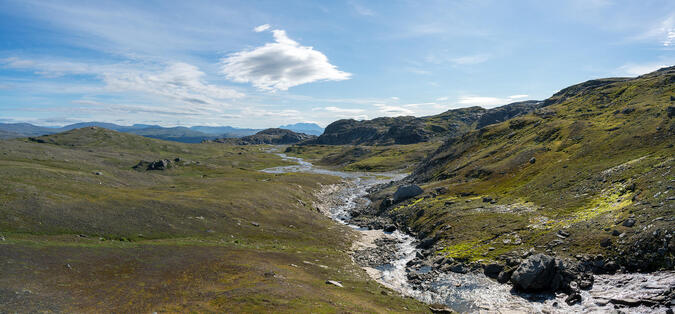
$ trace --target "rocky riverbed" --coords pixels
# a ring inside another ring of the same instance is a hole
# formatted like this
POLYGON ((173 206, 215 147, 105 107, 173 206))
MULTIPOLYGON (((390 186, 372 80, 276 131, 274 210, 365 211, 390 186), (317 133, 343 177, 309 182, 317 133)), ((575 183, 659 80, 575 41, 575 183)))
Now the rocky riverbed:
POLYGON ((352 226, 362 237, 353 244, 353 258, 371 277, 387 287, 430 304, 441 304, 455 311, 464 312, 531 312, 554 313, 587 312, 672 313, 675 302, 675 272, 658 272, 647 274, 634 273, 593 275, 586 271, 586 265, 593 265, 594 260, 583 257, 576 261, 564 261, 528 250, 508 260, 506 265, 492 264, 488 265, 468 264, 437 256, 425 243, 399 230, 386 219, 362 214, 371 202, 367 197, 369 188, 388 181, 400 179, 403 174, 391 174, 349 173, 320 169, 298 158, 291 158, 299 163, 297 166, 283 167, 265 170, 269 172, 305 171, 339 176, 344 179, 342 184, 324 187, 319 193, 320 204, 314 204, 324 213, 338 222, 352 226), (557 291, 544 293, 521 292, 529 288, 536 291, 543 290, 557 291))

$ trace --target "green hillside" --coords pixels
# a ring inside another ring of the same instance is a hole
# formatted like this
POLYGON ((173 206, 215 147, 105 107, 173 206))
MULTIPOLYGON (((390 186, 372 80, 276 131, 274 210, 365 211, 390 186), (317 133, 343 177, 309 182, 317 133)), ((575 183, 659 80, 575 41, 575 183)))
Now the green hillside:
MULTIPOLYGON (((386 208, 385 214, 422 235, 436 240, 436 248, 440 254, 471 261, 499 259, 512 252, 533 248, 566 256, 602 254, 605 258, 630 270, 650 270, 674 267, 675 242, 672 238, 675 209, 674 181, 675 145, 675 66, 635 78, 593 80, 564 89, 544 102, 544 106, 532 113, 505 122, 487 126, 447 141, 417 168, 407 180, 421 185, 427 192, 425 198, 386 208)), ((394 193, 392 187, 381 192, 376 197, 381 199, 394 193)))

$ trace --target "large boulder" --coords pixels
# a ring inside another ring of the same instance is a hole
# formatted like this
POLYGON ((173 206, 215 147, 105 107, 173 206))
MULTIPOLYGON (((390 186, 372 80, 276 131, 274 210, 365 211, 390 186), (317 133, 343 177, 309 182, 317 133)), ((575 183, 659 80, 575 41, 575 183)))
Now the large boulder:
POLYGON ((418 186, 414 184, 409 185, 401 186, 400 186, 394 194, 393 199, 393 203, 397 203, 416 196, 422 194, 424 191, 418 186))
POLYGON ((550 256, 542 254, 537 254, 527 258, 513 273, 511 277, 511 281, 516 288, 523 291, 529 291, 533 292, 549 290, 551 289, 551 285, 556 274, 556 259, 550 256))

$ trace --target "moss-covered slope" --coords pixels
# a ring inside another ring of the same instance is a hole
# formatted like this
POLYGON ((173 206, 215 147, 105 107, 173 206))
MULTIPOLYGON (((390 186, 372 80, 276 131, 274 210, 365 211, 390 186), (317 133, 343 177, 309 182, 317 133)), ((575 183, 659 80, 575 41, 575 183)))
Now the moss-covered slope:
MULTIPOLYGON (((675 66, 635 78, 594 80, 566 88, 545 101, 545 106, 530 114, 479 129, 448 141, 426 159, 408 179, 423 186, 427 192, 426 198, 387 208, 387 214, 426 237, 434 237, 438 240, 436 248, 450 256, 472 260, 500 258, 503 254, 533 247, 541 251, 570 256, 578 254, 601 254, 632 270, 647 270, 673 267, 675 216, 674 176, 672 167, 675 163, 675 122, 673 118, 675 94, 675 66)), ((378 198, 390 195, 390 189, 379 193, 378 198)))

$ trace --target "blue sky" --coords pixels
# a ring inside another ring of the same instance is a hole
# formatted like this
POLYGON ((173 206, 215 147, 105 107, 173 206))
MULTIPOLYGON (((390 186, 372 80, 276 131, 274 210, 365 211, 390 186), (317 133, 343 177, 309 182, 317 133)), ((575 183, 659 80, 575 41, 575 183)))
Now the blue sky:
POLYGON ((675 63, 675 1, 624 1, 602 0, 553 1, 206 1, 0 1, 0 122, 30 122, 42 125, 60 125, 83 121, 101 121, 121 124, 146 123, 165 125, 226 125, 262 128, 297 122, 316 122, 323 126, 340 118, 370 119, 381 116, 428 115, 455 108, 477 105, 488 108, 524 99, 544 99, 564 87, 593 78, 616 76, 635 76, 675 63))

